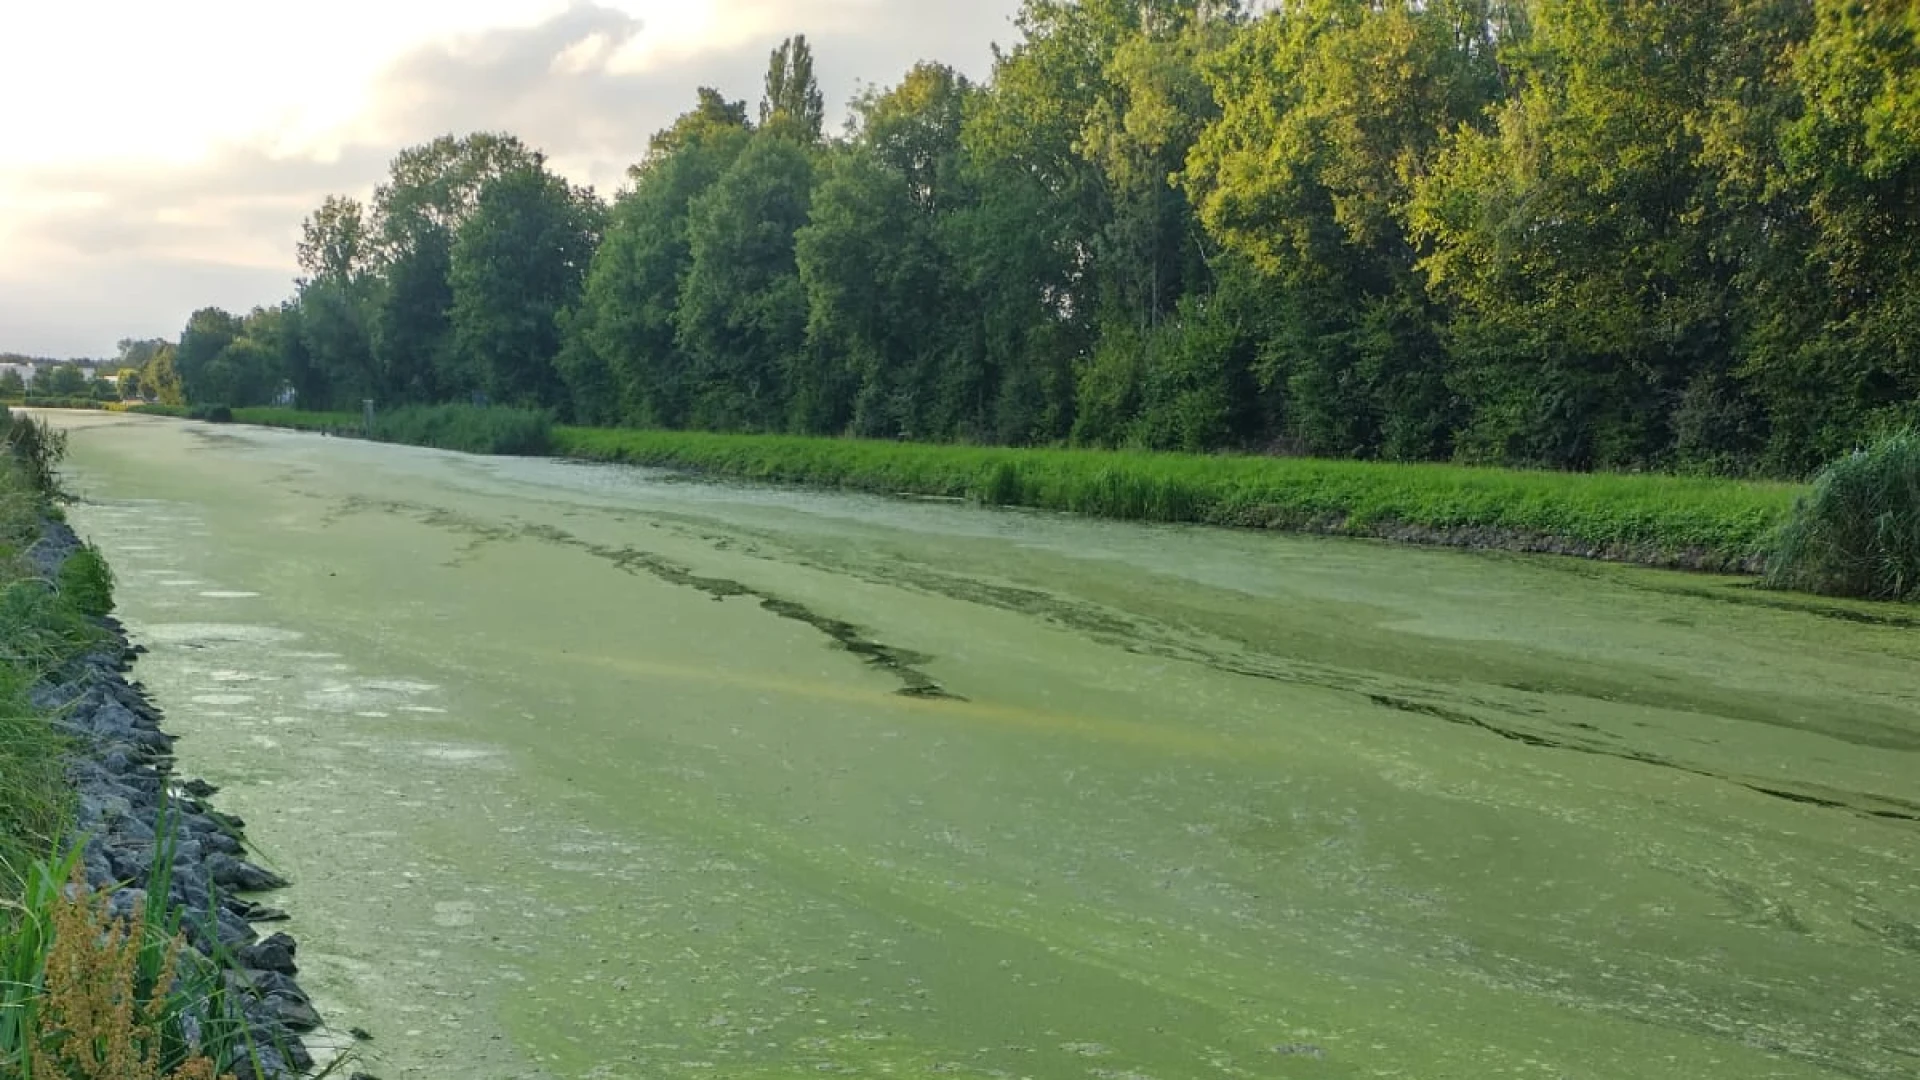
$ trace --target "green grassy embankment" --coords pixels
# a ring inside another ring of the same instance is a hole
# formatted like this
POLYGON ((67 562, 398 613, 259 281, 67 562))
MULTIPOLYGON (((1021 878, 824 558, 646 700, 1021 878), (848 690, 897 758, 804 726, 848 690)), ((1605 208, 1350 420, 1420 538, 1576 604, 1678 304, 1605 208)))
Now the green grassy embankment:
MULTIPOLYGON (((64 439, 37 422, 7 410, 0 417, 0 563, 0 908, 18 899, 31 867, 54 851, 70 824, 71 792, 64 770, 65 743, 28 695, 41 677, 100 640, 100 631, 83 617, 98 607, 95 555, 86 548, 87 560, 48 580, 27 553, 40 539, 55 482, 54 466, 64 447, 64 439)), ((0 927, 6 923, 5 910, 0 910, 0 927)))
MULTIPOLYGON (((674 468, 730 478, 891 494, 959 498, 986 504, 1064 511, 1122 520, 1192 523, 1384 538, 1400 541, 1563 554, 1695 569, 1754 572, 1804 486, 1649 474, 1580 474, 1427 464, 1412 465, 1292 458, 935 445, 883 441, 554 426, 543 413, 499 407, 404 407, 376 416, 375 439, 483 453, 554 454, 581 459, 674 468)), ((258 425, 359 435, 361 415, 268 408, 233 409, 233 420, 258 425)))
POLYGON ((682 469, 754 481, 803 484, 889 494, 964 498, 989 504, 1067 511, 1109 518, 1317 532, 1465 546, 1564 553, 1660 565, 1749 572, 1759 569, 1763 550, 1803 489, 1796 485, 1654 475, 1576 474, 1439 465, 1075 450, 993 448, 814 438, 556 427, 555 452, 566 456, 682 469))

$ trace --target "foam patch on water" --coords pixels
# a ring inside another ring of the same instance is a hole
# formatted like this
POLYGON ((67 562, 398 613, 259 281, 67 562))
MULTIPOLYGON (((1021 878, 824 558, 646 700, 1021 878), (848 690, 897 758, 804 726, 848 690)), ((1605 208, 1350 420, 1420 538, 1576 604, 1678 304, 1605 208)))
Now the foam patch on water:
POLYGON ((432 760, 458 764, 472 763, 491 759, 498 756, 498 752, 490 749, 449 745, 428 745, 418 750, 419 756, 432 760))
POLYGON ((166 588, 188 588, 200 586, 207 583, 199 579, 181 578, 169 579, 157 579, 154 584, 166 588))
POLYGON ((452 928, 467 926, 473 924, 476 905, 469 901, 435 902, 433 921, 438 926, 452 928))
POLYGON ((366 689, 413 695, 428 693, 440 689, 437 685, 423 682, 401 679, 371 680, 362 684, 366 689))
POLYGON ((204 598, 223 599, 236 599, 255 598, 261 595, 257 592, 240 590, 209 590, 200 592, 199 596, 204 598))
POLYGON ((190 699, 194 704, 214 706, 227 706, 247 704, 255 700, 252 695, 228 693, 197 694, 190 699))
POLYGON ((150 641, 157 644, 202 647, 225 644, 275 644, 299 640, 303 635, 298 632, 275 627, 243 624, 201 623, 183 623, 156 623, 145 628, 144 635, 150 641))

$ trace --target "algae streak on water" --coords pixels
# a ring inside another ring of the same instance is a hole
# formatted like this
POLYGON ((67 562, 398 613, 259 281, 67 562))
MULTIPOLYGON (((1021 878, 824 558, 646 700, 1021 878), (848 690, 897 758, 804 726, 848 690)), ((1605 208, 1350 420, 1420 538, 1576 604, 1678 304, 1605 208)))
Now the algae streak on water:
POLYGON ((127 620, 152 650, 138 670, 171 713, 187 767, 217 780, 292 887, 304 976, 336 1023, 373 1029, 371 1073, 421 1077, 965 1076, 1102 1077, 1902 1077, 1920 1064, 1920 637, 1893 609, 1771 602, 1734 582, 1621 568, 690 483, 632 470, 496 459, 132 417, 72 417, 74 520, 114 561, 127 620))

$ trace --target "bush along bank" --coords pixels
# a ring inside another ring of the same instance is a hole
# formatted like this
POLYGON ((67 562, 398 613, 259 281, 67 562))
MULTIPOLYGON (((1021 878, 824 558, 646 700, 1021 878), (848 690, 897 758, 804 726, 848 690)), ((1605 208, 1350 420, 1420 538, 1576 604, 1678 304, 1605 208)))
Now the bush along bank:
POLYGON ((1920 430, 1909 429, 1891 434, 1827 467, 1817 476, 1810 491, 1796 503, 1792 517, 1779 534, 1767 571, 1767 583, 1776 588, 1878 600, 1920 601, 1920 430))
POLYGON ((299 1037, 321 1023, 296 981, 296 944, 285 934, 262 935, 254 926, 286 918, 247 895, 285 884, 277 875, 247 860, 242 822, 211 807, 212 787, 174 774, 171 738, 141 688, 126 677, 137 652, 111 614, 111 576, 102 560, 61 521, 36 519, 33 538, 20 536, 17 518, 30 489, 11 460, 0 462, 0 522, 12 551, 0 600, 0 643, 6 650, 4 680, 12 724, 41 737, 32 759, 10 745, 0 807, 13 821, 21 807, 20 776, 65 784, 58 802, 35 798, 44 835, 10 838, 6 903, 0 905, 0 1076, 39 1080, 253 1080, 294 1075, 314 1064, 299 1037))

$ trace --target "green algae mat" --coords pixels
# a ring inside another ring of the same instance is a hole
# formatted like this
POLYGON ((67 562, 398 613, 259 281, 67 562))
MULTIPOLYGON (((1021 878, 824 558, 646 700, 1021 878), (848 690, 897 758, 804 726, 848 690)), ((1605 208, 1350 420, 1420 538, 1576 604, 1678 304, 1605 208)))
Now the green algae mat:
POLYGON ((136 672, 169 711, 186 770, 211 778, 282 873, 306 982, 336 1026, 371 1029, 361 1069, 380 1075, 491 1077, 1486 1077, 1603 1078, 1909 1077, 1920 1071, 1920 639, 1912 609, 1780 599, 1733 580, 1592 564, 705 483, 622 467, 501 459, 129 416, 74 416, 69 484, 86 499, 70 515, 114 563, 124 618, 150 651, 136 672))

